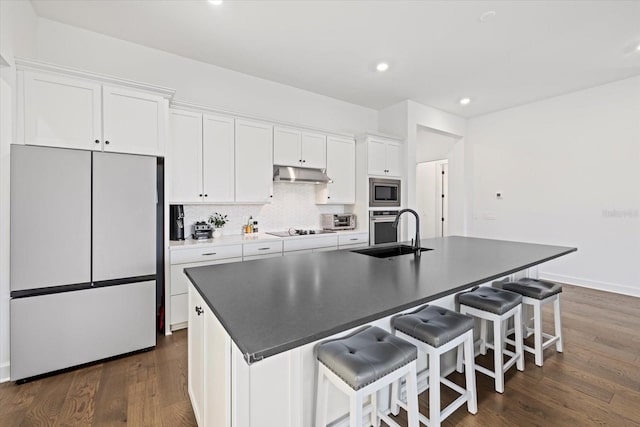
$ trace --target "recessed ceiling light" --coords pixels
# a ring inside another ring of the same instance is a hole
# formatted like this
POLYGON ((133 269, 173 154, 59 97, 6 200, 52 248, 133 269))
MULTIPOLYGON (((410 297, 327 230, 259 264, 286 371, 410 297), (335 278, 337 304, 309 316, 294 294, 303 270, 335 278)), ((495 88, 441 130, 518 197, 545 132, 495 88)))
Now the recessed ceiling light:
POLYGON ((208 0, 210 4, 217 6, 221 5, 223 2, 223 0, 208 0))
POLYGON ((388 63, 384 62, 381 62, 376 65, 376 70, 380 72, 384 72, 384 71, 388 70, 389 66, 388 63))
POLYGON ((638 52, 640 52, 640 42, 636 47, 635 51, 636 50, 638 52))
POLYGON ((485 23, 491 20, 496 17, 496 12, 494 11, 487 11, 480 15, 479 20, 481 23, 485 23))
POLYGON ((461 99, 460 99, 459 103, 462 105, 466 105, 470 104, 471 100, 470 98, 466 97, 461 99))

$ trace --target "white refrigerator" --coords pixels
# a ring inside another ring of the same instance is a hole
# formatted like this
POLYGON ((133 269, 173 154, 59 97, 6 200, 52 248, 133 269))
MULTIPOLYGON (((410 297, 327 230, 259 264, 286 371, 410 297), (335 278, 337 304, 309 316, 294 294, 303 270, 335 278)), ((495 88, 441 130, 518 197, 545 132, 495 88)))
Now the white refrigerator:
POLYGON ((17 381, 90 362, 155 346, 156 252, 157 167, 155 157, 20 145, 11 145, 11 327, 10 357, 11 379, 17 381))

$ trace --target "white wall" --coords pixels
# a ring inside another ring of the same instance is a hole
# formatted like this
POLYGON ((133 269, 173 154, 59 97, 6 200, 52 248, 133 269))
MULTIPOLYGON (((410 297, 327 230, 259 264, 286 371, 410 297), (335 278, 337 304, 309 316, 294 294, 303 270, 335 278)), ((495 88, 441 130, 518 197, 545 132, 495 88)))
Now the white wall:
POLYGON ((176 89, 175 99, 226 110, 250 114, 262 117, 339 131, 354 133, 377 128, 377 111, 306 91, 200 62, 71 26, 40 18, 38 22, 37 59, 48 62, 176 89))
POLYGON ((540 275, 551 279, 640 296, 640 168, 640 76, 471 119, 467 139, 473 151, 473 218, 470 234, 477 236, 578 247, 578 252, 540 266, 540 275), (503 200, 496 200, 495 192, 503 192, 503 200))
POLYGON ((35 52, 37 18, 29 1, 0 1, 0 53, 3 61, 0 61, 0 382, 9 380, 9 372, 10 337, 9 328, 9 291, 10 287, 9 236, 10 232, 9 221, 10 164, 9 153, 10 143, 15 139, 15 94, 16 74, 13 65, 14 55, 34 56, 35 52))

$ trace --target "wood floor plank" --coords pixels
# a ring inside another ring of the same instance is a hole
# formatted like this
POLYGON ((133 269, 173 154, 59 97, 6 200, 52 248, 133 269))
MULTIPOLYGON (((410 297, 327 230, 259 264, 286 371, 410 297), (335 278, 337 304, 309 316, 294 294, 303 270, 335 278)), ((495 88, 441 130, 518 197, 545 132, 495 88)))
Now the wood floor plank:
POLYGON ((70 426, 90 426, 94 417, 95 399, 96 390, 99 388, 102 369, 101 365, 94 365, 77 371, 69 388, 66 398, 61 406, 57 416, 55 425, 63 427, 70 426))

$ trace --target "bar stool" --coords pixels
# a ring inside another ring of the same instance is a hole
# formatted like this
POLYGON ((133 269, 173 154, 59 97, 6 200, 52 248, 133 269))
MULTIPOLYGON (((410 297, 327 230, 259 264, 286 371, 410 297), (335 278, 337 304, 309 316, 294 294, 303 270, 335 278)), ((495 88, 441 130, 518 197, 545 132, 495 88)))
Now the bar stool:
MULTIPOLYGON (((394 316, 391 321, 395 334, 416 346, 418 350, 426 353, 428 358, 428 368, 418 374, 428 376, 429 402, 429 419, 419 413, 420 421, 430 427, 437 427, 452 413, 466 402, 468 411, 473 414, 477 414, 477 403, 473 345, 473 332, 474 322, 473 318, 435 305, 426 305, 413 312, 394 316), (441 376, 440 361, 441 355, 460 346, 464 346, 466 369, 466 389, 461 387, 441 376), (441 411, 440 388, 441 383, 460 394, 458 398, 441 411)), ((399 397, 398 382, 392 385, 391 406, 391 412, 397 414, 399 406, 406 407, 399 397)))
POLYGON ((364 415, 363 401, 365 397, 370 395, 371 408, 370 417, 370 425, 378 426, 379 417, 391 426, 400 426, 387 415, 377 410, 377 391, 406 376, 409 399, 407 413, 409 427, 418 427, 418 408, 416 367, 417 351, 415 346, 377 327, 368 326, 344 337, 325 341, 316 345, 315 349, 318 366, 315 427, 325 427, 327 423, 326 417, 329 381, 350 398, 350 427, 361 427, 364 415))
MULTIPOLYGON (((534 349, 523 343, 523 349, 528 352, 534 354, 535 358, 535 364, 541 368, 543 365, 543 351, 555 342, 557 352, 563 353, 563 346, 561 320, 560 295, 562 288, 559 284, 553 282, 529 278, 525 278, 513 282, 501 283, 502 288, 522 295, 522 303, 532 306, 534 314, 533 318, 534 328, 532 329, 525 324, 526 338, 533 333, 534 337, 534 349), (542 306, 552 302, 554 305, 554 336, 543 332, 542 327, 542 306), (547 339, 545 342, 543 338, 547 339)), ((507 343, 514 345, 514 340, 506 339, 507 343)))
MULTIPOLYGON (((519 371, 524 371, 524 358, 522 338, 521 316, 522 306, 522 296, 516 293, 490 287, 475 287, 470 291, 464 292, 456 295, 456 300, 460 305, 460 313, 472 315, 481 319, 480 353, 484 355, 487 347, 494 349, 494 372, 476 363, 475 369, 484 374, 493 377, 495 381, 495 390, 500 393, 504 393, 504 373, 515 363, 519 371), (503 323, 512 317, 514 318, 516 339, 515 344, 515 353, 505 349, 505 337, 506 330, 503 323), (487 321, 493 321, 494 341, 493 346, 487 342, 487 321), (503 353, 511 357, 505 364, 503 360, 503 353)), ((462 354, 458 352, 458 372, 462 371, 462 354)))

